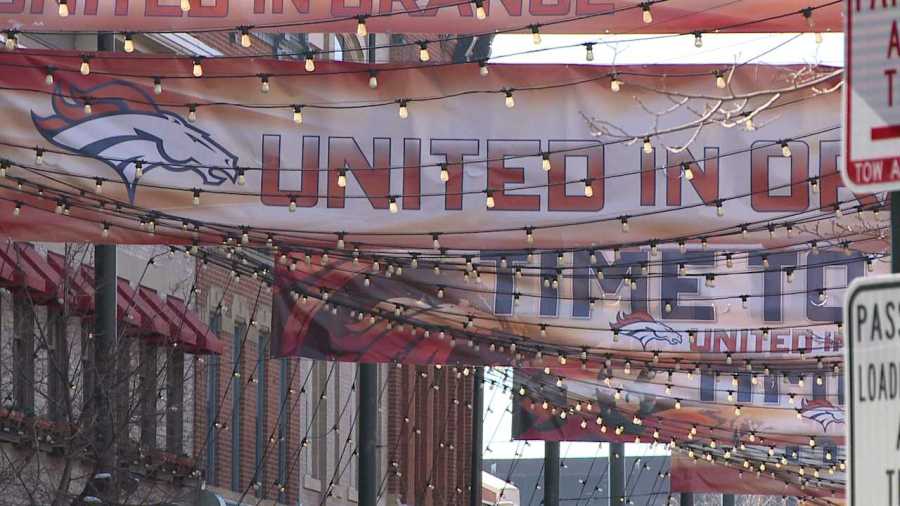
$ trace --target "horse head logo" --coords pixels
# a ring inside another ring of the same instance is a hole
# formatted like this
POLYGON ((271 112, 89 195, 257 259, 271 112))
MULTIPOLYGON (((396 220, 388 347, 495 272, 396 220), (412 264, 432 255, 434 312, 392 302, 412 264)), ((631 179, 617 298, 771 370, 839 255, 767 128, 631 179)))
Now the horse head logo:
POLYGON ((645 351, 650 342, 657 341, 673 346, 682 344, 683 340, 682 333, 655 319, 647 311, 639 310, 626 315, 623 311, 618 313, 616 322, 610 322, 610 328, 618 330, 621 335, 625 335, 636 339, 645 351))
POLYGON ((828 400, 815 400, 807 402, 804 398, 801 407, 801 417, 818 422, 822 427, 826 432, 831 424, 845 424, 845 418, 844 409, 832 405, 828 400))
POLYGON ((203 185, 219 186, 228 181, 235 182, 237 177, 237 157, 212 138, 209 133, 190 124, 183 117, 160 108, 146 91, 131 83, 120 81, 110 81, 88 89, 80 89, 72 85, 57 84, 51 102, 52 114, 43 117, 32 111, 31 115, 35 126, 42 136, 56 146, 100 160, 114 169, 128 189, 129 198, 133 203, 137 184, 136 166, 140 160, 144 174, 157 168, 177 173, 192 172, 200 176, 203 185), (84 113, 84 105, 90 99, 92 114, 84 113))

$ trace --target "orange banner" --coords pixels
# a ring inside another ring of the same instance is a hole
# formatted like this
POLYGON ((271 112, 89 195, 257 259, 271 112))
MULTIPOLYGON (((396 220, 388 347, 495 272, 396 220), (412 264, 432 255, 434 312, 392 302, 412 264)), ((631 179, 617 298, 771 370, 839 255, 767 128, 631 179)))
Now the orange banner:
POLYGON ((683 33, 727 27, 734 32, 769 32, 842 31, 839 4, 815 11, 812 24, 798 12, 811 4, 803 0, 754 0, 752 10, 742 3, 713 0, 665 0, 651 3, 651 23, 645 23, 640 1, 636 0, 503 0, 497 1, 439 0, 417 1, 411 0, 237 0, 187 1, 190 10, 184 11, 179 0, 116 0, 112 3, 93 0, 64 0, 69 16, 60 18, 58 2, 41 0, 3 0, 0 4, 0 27, 25 31, 78 30, 115 31, 186 31, 202 29, 225 29, 249 26, 256 30, 324 32, 356 32, 356 16, 372 16, 367 21, 369 31, 389 33, 489 33, 496 30, 528 31, 528 25, 551 23, 541 29, 547 33, 683 33), (485 19, 478 19, 479 4, 484 9, 485 19), (779 18, 772 17, 793 12, 799 13, 779 18))

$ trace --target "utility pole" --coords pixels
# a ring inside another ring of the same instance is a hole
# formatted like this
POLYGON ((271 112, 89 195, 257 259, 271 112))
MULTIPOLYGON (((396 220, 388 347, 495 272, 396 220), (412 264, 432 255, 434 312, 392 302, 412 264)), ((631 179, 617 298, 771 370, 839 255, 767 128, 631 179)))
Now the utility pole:
MULTIPOLYGON (((359 367, 359 416, 358 439, 359 449, 358 472, 358 506, 377 506, 376 447, 378 407, 377 364, 361 363, 359 367)), ((370 64, 374 61, 375 34, 370 34, 368 38, 368 60, 370 64)))
POLYGON ((609 502, 610 506, 620 506, 624 504, 626 487, 625 464, 625 443, 609 443, 608 466, 609 464, 608 478, 609 502))
POLYGON ((560 443, 557 441, 545 441, 544 446, 544 506, 559 506, 559 491, 560 467, 560 443))
POLYGON ((484 367, 475 367, 473 395, 472 428, 471 479, 470 506, 482 506, 482 468, 483 424, 484 394, 483 390, 484 372, 484 367))

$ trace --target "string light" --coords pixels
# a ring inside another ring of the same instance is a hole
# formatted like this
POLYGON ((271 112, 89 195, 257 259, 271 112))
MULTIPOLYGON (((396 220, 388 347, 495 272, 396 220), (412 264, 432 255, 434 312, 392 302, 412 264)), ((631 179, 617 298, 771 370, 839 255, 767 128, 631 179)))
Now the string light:
POLYGON ((643 153, 648 154, 652 153, 653 149, 650 138, 649 136, 644 138, 643 143, 643 153))
POLYGON ((366 17, 361 15, 357 17, 357 26, 356 30, 357 36, 362 37, 366 37, 368 34, 368 30, 366 24, 366 17))
POLYGON ((445 183, 448 182, 450 177, 448 169, 446 164, 441 162, 440 167, 440 173, 439 175, 440 181, 445 183))
POLYGON ((408 118, 409 114, 408 107, 407 105, 408 101, 402 98, 399 102, 399 108, 398 113, 400 118, 404 119, 408 118))
POLYGON ((696 48, 702 48, 703 46, 702 32, 694 32, 694 44, 696 48))
POLYGON ((594 61, 594 50, 593 52, 594 43, 585 43, 585 50, 586 48, 585 57, 586 61, 590 62, 594 61))
POLYGON ((181 0, 180 3, 180 8, 182 12, 189 12, 191 9, 191 5, 190 0, 181 0))
POLYGON ((389 209, 390 213, 394 214, 398 213, 399 209, 396 198, 392 196, 390 197, 389 198, 389 209))
POLYGON ((485 77, 489 75, 489 70, 487 65, 487 61, 482 60, 478 62, 479 68, 479 74, 483 77, 485 77))
POLYGON ((627 216, 624 216, 620 218, 621 228, 622 232, 625 233, 629 232, 629 228, 630 229, 627 216))
POLYGON ((315 64, 312 52, 307 52, 305 56, 305 62, 304 67, 307 72, 311 72, 315 71, 315 64))
POLYGON ((612 74, 610 81, 610 87, 611 91, 616 92, 620 92, 621 88, 624 83, 618 76, 617 74, 612 74))
POLYGON ((163 90, 162 86, 162 82, 160 78, 156 77, 155 79, 154 77, 154 84, 153 88, 154 92, 155 95, 159 95, 161 94, 163 90))
POLYGON ((688 181, 692 181, 694 178, 694 174, 690 166, 687 162, 683 162, 682 165, 682 170, 684 178, 688 181))
POLYGON ((653 19, 651 11, 649 2, 646 2, 641 5, 642 13, 642 19, 645 24, 652 23, 653 19))
POLYGON ((88 115, 92 114, 92 104, 90 98, 86 98, 84 101, 83 109, 85 114, 88 115))
POLYGON ((249 27, 240 27, 240 45, 244 48, 249 48, 252 46, 252 42, 249 31, 249 27))
POLYGON ((80 67, 80 73, 85 76, 89 75, 91 70, 90 69, 89 58, 87 55, 83 55, 81 58, 82 61, 80 67))
POLYGON ((337 182, 338 187, 343 188, 345 188, 347 184, 346 171, 345 169, 339 169, 338 173, 337 182))
POLYGON ((430 54, 428 48, 427 42, 422 40, 419 44, 419 60, 424 63, 430 61, 430 54))
POLYGON ((727 84, 724 74, 720 71, 716 70, 714 74, 716 87, 720 89, 724 89, 727 84))
POLYGON ((200 58, 194 58, 192 66, 192 75, 197 78, 203 77, 203 70, 201 60, 200 58))
POLYGON ((592 180, 589 178, 584 181, 585 186, 584 191, 584 196, 589 198, 593 196, 594 194, 592 184, 592 180))
POLYGON ((16 49, 17 45, 17 33, 13 30, 9 30, 5 32, 6 37, 5 44, 5 49, 11 51, 16 49))
POLYGON ((123 49, 126 53, 130 53, 134 52, 135 47, 134 46, 134 42, 131 33, 125 31, 124 36, 123 49))
POLYGON ((532 38, 532 40, 534 45, 540 45, 542 41, 540 32, 539 27, 540 26, 535 24, 531 26, 532 38))
POLYGON ((373 70, 369 70, 369 75, 368 86, 372 89, 376 89, 378 86, 377 72, 373 70))
POLYGON ((787 141, 782 141, 781 143, 782 155, 785 157, 791 157, 792 155, 790 147, 787 141))
POLYGON ((188 107, 188 121, 193 122, 197 121, 197 109, 196 105, 192 104, 191 103, 188 107))
POLYGON ((476 8, 475 11, 476 19, 481 20, 486 19, 487 15, 484 6, 483 0, 475 0, 475 4, 476 8))
POLYGON ((201 191, 200 190, 195 188, 193 191, 193 196, 192 200, 193 206, 199 206, 200 204, 200 195, 201 191))
POLYGON ((70 13, 68 4, 68 0, 59 0, 58 5, 58 15, 61 17, 68 17, 70 13))
POLYGON ((486 207, 489 209, 493 209, 495 206, 495 201, 492 190, 487 190, 486 193, 486 207))
POLYGON ((515 107, 515 101, 513 95, 513 91, 512 89, 508 89, 504 91, 505 95, 505 105, 507 108, 511 108, 515 107))
POLYGON ((136 160, 135 163, 135 178, 141 178, 143 175, 143 164, 142 160, 136 160))
POLYGON ((53 85, 54 81, 53 67, 48 67, 45 76, 45 84, 49 86, 49 85, 53 85))
POLYGON ((293 120, 296 125, 301 125, 303 121, 302 109, 302 105, 295 105, 293 108, 293 120))

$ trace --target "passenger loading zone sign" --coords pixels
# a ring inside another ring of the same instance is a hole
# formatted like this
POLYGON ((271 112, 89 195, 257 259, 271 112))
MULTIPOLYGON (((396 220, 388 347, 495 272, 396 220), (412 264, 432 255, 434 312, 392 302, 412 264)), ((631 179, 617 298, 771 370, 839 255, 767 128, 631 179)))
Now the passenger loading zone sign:
POLYGON ((854 279, 848 290, 845 301, 844 323, 847 330, 845 345, 845 382, 847 390, 849 421, 849 445, 848 506, 897 506, 900 502, 900 324, 900 274, 854 279))
POLYGON ((845 184, 853 190, 859 192, 887 191, 900 190, 900 71, 900 8, 895 1, 847 0, 846 27, 846 55, 845 68, 843 148, 844 161, 842 173, 845 184))

